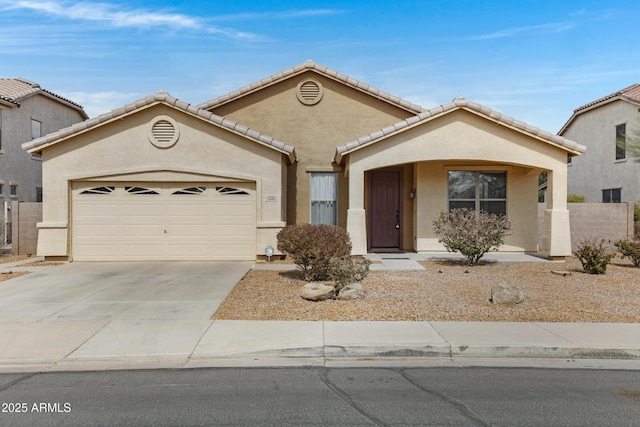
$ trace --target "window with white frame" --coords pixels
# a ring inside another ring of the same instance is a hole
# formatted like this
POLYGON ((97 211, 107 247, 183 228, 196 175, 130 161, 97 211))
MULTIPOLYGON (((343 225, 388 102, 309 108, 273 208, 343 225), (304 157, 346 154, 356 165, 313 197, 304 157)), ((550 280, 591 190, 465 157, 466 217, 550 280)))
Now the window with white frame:
POLYGON ((449 210, 461 208, 466 208, 496 214, 507 215, 507 173, 504 171, 449 171, 448 176, 448 188, 449 210))
POLYGON ((320 224, 337 225, 337 173, 333 172, 314 172, 310 174, 310 192, 311 214, 311 224, 320 224))
POLYGON ((39 121, 32 119, 31 122, 32 135, 32 139, 34 139, 38 138, 42 136, 42 123, 39 121))
POLYGON ((10 190, 10 196, 17 196, 17 185, 15 184, 10 184, 9 188, 10 190))

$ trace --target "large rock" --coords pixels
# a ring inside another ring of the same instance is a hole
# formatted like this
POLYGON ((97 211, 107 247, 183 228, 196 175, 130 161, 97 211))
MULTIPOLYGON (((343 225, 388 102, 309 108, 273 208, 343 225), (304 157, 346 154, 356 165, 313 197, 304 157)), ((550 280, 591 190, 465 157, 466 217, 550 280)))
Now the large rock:
POLYGON ((311 301, 321 301, 329 299, 333 299, 335 295, 334 287, 326 285, 320 282, 311 282, 304 285, 301 292, 301 298, 311 301))
POLYGON ((340 300, 347 300, 360 299, 364 298, 365 294, 364 289, 360 283, 353 283, 346 286, 341 289, 339 293, 337 298, 340 300))
POLYGON ((495 304, 509 305, 513 305, 521 303, 524 299, 524 293, 522 289, 517 287, 501 286, 497 286, 492 288, 491 293, 491 301, 495 304))

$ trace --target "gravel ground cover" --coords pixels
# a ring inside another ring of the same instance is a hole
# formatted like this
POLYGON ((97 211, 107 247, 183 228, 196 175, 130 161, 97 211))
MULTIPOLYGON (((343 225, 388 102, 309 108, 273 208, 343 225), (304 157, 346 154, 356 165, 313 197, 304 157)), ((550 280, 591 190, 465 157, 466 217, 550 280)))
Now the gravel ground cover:
MULTIPOLYGON (((0 264, 10 263, 13 262, 26 260, 33 257, 25 255, 4 255, 0 257, 0 264)), ((57 265, 64 264, 60 262, 35 261, 30 263, 19 265, 22 267, 44 267, 57 265)), ((0 274, 0 282, 24 275, 29 274, 29 272, 22 272, 6 271, 1 273, 0 274)))
POLYGON ((298 271, 278 271, 252 270, 242 279, 214 315, 213 319, 244 320, 280 320, 401 321, 516 321, 565 322, 614 322, 633 323, 640 322, 640 269, 634 268, 630 262, 617 258, 609 265, 606 275, 585 275, 578 260, 571 258, 565 263, 537 262, 505 262, 489 263, 475 267, 469 267, 453 261, 422 261, 425 271, 411 271, 371 272, 364 282, 366 296, 363 300, 310 302, 300 298, 300 290, 304 283, 298 271), (525 298, 523 303, 513 306, 498 306, 490 302, 491 288, 497 285, 518 286, 524 290, 525 298), (571 275, 563 276, 551 272, 566 271, 571 275))

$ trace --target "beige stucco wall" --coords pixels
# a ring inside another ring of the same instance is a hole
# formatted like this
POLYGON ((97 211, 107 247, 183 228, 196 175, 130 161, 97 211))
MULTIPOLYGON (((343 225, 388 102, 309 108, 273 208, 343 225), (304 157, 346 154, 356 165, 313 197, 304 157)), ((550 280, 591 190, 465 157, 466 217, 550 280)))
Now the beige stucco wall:
MULTIPOLYGON (((340 171, 332 162, 336 147, 350 141, 416 114, 397 107, 310 70, 307 70, 286 80, 211 109, 215 113, 267 134, 296 147, 297 163, 288 168, 288 188, 289 200, 287 220, 289 224, 310 222, 309 172, 340 171), (297 84, 310 78, 322 84, 323 94, 321 101, 314 105, 305 105, 297 99, 297 84)), ((340 173, 338 196, 338 225, 346 227, 346 212, 349 201, 348 179, 340 173)))
POLYGON ((635 202, 640 200, 640 182, 637 178, 640 174, 640 163, 634 161, 627 151, 627 159, 621 160, 616 160, 616 125, 625 124, 628 135, 635 130, 640 132, 640 121, 639 106, 630 102, 618 100, 579 114, 564 132, 563 136, 586 146, 588 151, 578 157, 573 158, 568 170, 568 193, 585 196, 586 202, 597 203, 602 202, 602 189, 622 188, 621 193, 622 202, 635 202))
POLYGON ((438 212, 447 209, 447 170, 507 170, 507 210, 513 226, 501 251, 537 251, 537 177, 542 170, 548 171, 550 178, 550 200, 547 211, 548 238, 541 251, 550 256, 570 256, 570 240, 568 214, 566 210, 566 151, 481 117, 465 110, 457 110, 451 113, 355 151, 348 158, 351 200, 348 230, 354 240, 354 254, 366 250, 366 234, 361 224, 366 222, 363 202, 365 189, 363 177, 366 171, 396 164, 415 163, 415 182, 417 193, 415 200, 414 249, 418 251, 439 251, 444 250, 432 232, 432 220, 438 212))
POLYGON ((261 254, 266 244, 276 246, 275 234, 284 226, 282 204, 286 197, 283 179, 284 160, 281 153, 164 104, 158 104, 121 118, 47 148, 43 150, 44 199, 43 222, 39 224, 38 254, 51 257, 69 256, 71 221, 69 194, 72 180, 132 181, 153 182, 159 181, 192 182, 230 181, 236 180, 255 182, 257 194, 257 241, 256 254, 261 254), (158 148, 149 141, 148 132, 154 119, 162 114, 176 120, 181 134, 175 145, 169 148, 158 148))

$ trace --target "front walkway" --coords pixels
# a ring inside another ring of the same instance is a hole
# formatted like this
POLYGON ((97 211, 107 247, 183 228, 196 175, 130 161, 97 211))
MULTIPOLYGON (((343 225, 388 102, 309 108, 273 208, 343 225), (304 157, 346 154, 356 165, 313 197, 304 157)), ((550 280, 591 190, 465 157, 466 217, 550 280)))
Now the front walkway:
MULTIPOLYGON (((371 271, 390 270, 421 270, 425 268, 420 265, 419 261, 451 259, 462 260, 466 258, 458 253, 440 252, 421 253, 407 252, 391 252, 387 253, 381 252, 369 253, 364 257, 374 262, 370 267, 371 271)), ((485 255, 481 260, 488 261, 511 262, 550 262, 545 258, 531 254, 515 253, 504 253, 492 252, 485 255)))

